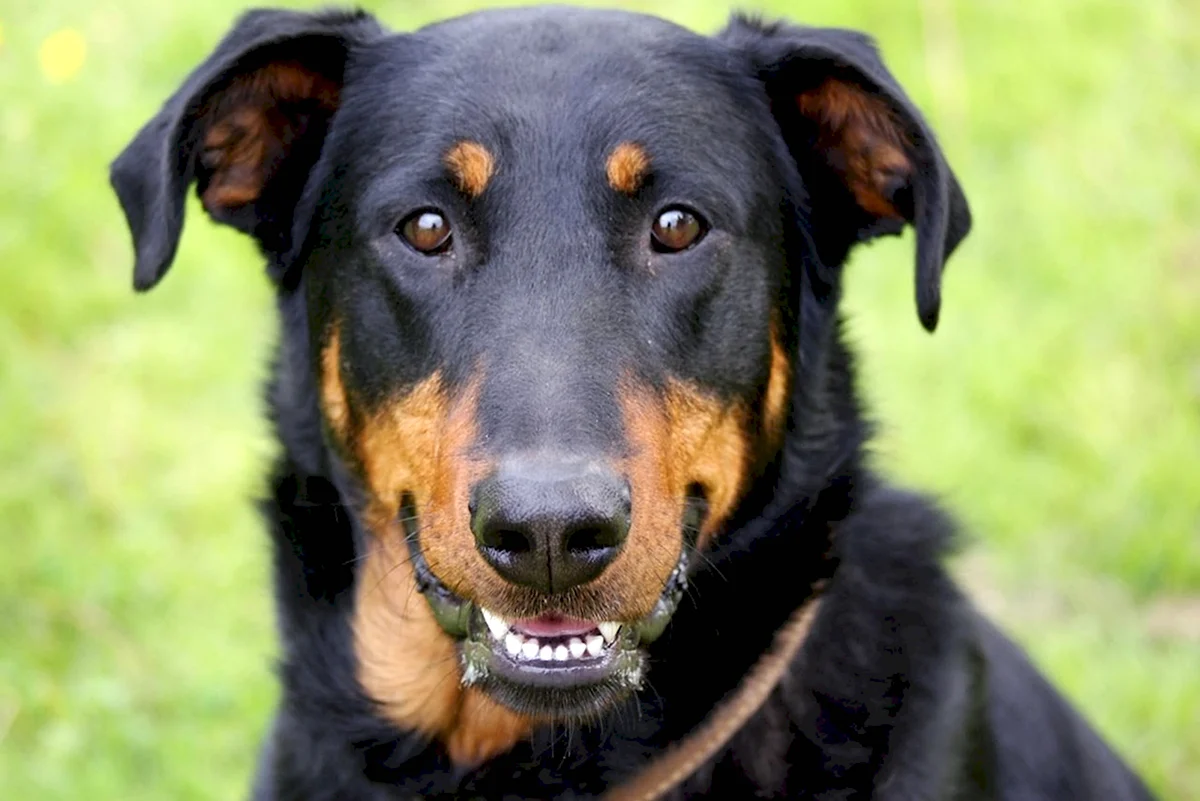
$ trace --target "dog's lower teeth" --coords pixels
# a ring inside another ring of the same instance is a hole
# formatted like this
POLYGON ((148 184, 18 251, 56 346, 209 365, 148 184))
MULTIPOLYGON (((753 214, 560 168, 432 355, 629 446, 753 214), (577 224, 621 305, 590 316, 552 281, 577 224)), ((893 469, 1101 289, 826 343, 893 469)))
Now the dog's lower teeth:
POLYGON ((515 656, 521 653, 524 642, 524 638, 520 635, 510 632, 505 636, 504 641, 506 650, 511 656, 515 656))
POLYGON ((586 653, 587 649, 583 641, 576 637, 572 637, 567 646, 570 656, 577 659, 582 657, 586 653))
POLYGON ((522 645, 521 654, 525 659, 532 659, 538 656, 539 650, 539 642, 535 639, 529 639, 522 645))
POLYGON ((586 651, 592 656, 599 656, 604 647, 604 640, 602 636, 594 635, 588 635, 586 643, 586 651))
POLYGON ((567 646, 559 644, 554 650, 554 659, 557 661, 566 661, 569 657, 569 652, 567 646))
POLYGON ((541 647, 539 654, 539 658, 543 661, 549 661, 553 659, 553 652, 554 650, 549 644, 541 647))

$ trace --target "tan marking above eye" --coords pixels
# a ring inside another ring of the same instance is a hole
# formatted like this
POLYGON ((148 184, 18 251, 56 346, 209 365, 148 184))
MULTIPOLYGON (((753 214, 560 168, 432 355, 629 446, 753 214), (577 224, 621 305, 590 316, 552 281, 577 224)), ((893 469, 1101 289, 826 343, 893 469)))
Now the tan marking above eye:
POLYGON ((608 158, 606 164, 606 173, 609 185, 612 189, 625 194, 633 194, 639 189, 650 167, 650 159, 643 147, 635 143, 626 141, 617 145, 608 158))
POLYGON ((469 197, 476 198, 482 195, 495 171, 495 158, 487 148, 475 141, 464 140, 459 142, 446 152, 443 161, 459 189, 469 197))

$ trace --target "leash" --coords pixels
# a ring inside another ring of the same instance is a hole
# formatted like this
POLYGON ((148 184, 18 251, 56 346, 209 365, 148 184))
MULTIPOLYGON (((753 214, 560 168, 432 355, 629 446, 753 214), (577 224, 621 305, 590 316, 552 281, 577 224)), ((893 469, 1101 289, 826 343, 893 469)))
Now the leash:
POLYGON ((733 737, 762 706, 781 680, 808 637, 821 601, 818 584, 815 594, 793 612, 784 626, 776 632, 771 648, 764 653, 733 694, 718 705, 699 728, 668 750, 632 779, 602 796, 602 801, 654 801, 677 787, 730 741, 733 737))

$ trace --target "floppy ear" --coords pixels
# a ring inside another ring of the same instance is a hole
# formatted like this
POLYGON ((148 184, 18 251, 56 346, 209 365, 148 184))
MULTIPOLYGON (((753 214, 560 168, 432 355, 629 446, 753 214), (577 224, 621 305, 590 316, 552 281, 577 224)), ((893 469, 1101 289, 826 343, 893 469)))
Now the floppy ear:
POLYGON ((281 254, 290 247, 293 208, 319 155, 330 120, 338 107, 347 55, 353 44, 380 32, 374 20, 361 13, 310 14, 261 9, 244 15, 206 60, 187 79, 111 165, 111 180, 131 229, 136 256, 133 285, 140 291, 153 287, 167 271, 175 254, 183 224, 185 193, 194 179, 205 210, 216 220, 254 235, 267 252, 281 254))
POLYGON ((916 231, 916 297, 920 321, 929 332, 936 328, 940 307, 940 284, 944 261, 970 229, 970 212, 963 193, 926 123, 882 62, 871 39, 854 31, 786 26, 735 18, 719 38, 746 55, 767 91, 773 112, 809 193, 814 232, 823 260, 839 265, 854 242, 900 232, 907 221, 916 231))

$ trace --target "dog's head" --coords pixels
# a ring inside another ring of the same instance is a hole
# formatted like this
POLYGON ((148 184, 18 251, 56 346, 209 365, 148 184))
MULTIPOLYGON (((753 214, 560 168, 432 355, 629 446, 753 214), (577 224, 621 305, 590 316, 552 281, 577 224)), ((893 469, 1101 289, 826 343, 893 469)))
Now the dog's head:
POLYGON ((112 177, 135 237, 137 288, 155 285, 171 263, 182 226, 185 192, 193 182, 208 214, 257 238, 282 295, 304 306, 308 368, 330 455, 351 479, 353 504, 366 533, 355 624, 363 684, 403 722, 431 731, 447 724, 420 709, 462 702, 459 680, 527 716, 569 717, 596 711, 639 685, 645 668, 642 648, 665 629, 687 578, 690 555, 720 533, 754 483, 768 474, 790 422, 792 386, 805 378, 796 356, 804 314, 826 315, 836 302, 839 268, 852 244, 912 224, 916 230, 916 292, 920 319, 931 331, 937 321, 942 263, 970 226, 966 203, 930 132, 864 37, 852 32, 735 22, 709 39, 657 19, 624 13, 551 9, 482 13, 406 35, 388 35, 364 15, 257 12, 246 15, 116 161, 112 177))

